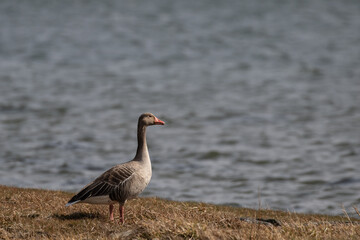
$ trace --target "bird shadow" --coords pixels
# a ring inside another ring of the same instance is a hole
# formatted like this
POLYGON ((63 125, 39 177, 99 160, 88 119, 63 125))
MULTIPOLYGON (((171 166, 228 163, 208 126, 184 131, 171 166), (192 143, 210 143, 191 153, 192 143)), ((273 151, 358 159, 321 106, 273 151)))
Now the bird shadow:
POLYGON ((103 217, 98 213, 94 213, 78 212, 73 212, 75 213, 67 214, 53 214, 52 217, 61 220, 72 220, 89 219, 99 219, 103 217))

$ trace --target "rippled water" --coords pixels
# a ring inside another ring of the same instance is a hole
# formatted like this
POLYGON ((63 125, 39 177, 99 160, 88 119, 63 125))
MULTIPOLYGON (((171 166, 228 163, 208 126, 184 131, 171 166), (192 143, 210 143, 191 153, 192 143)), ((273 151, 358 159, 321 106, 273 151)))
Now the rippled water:
POLYGON ((360 2, 327 0, 310 1, 166 1, 0 1, 0 184, 75 191, 111 166, 132 159, 136 149, 136 122, 139 114, 146 111, 153 112, 168 125, 148 128, 148 142, 153 164, 153 179, 144 194, 178 200, 201 201, 257 208, 260 199, 263 207, 308 212, 340 214, 343 206, 348 209, 360 202, 360 2))

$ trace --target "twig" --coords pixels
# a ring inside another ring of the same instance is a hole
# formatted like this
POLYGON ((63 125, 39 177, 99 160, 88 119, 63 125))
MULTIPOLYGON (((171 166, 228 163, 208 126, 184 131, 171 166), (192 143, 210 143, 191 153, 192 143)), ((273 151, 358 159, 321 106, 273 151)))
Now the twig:
POLYGON ((257 219, 253 218, 240 218, 241 221, 244 221, 250 223, 262 224, 272 226, 270 225, 275 226, 281 226, 280 222, 274 219, 270 219, 256 218, 257 219))

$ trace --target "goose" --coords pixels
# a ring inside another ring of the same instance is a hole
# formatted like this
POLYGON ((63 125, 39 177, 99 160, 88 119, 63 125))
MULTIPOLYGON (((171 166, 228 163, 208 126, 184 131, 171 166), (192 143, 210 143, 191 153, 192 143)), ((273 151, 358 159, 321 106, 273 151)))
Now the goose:
POLYGON ((124 206, 126 201, 139 195, 146 187, 150 181, 152 174, 151 162, 150 159, 146 139, 146 127, 153 125, 163 125, 166 123, 159 119, 151 113, 144 113, 139 116, 138 123, 137 136, 138 144, 136 154, 133 160, 115 166, 106 171, 79 191, 76 195, 71 198, 65 206, 69 206, 78 203, 101 204, 109 205, 109 210, 110 220, 114 221, 114 204, 119 203, 120 224, 124 224, 124 206))

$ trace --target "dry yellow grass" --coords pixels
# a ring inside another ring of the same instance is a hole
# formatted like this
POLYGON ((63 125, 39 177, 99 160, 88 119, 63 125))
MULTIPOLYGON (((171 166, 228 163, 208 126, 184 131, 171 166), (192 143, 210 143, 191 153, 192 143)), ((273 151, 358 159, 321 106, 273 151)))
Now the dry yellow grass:
POLYGON ((0 185, 0 239, 360 239, 360 221, 343 217, 299 214, 279 211, 246 209, 200 203, 180 202, 169 201, 157 198, 140 198, 129 201, 125 207, 125 225, 118 225, 118 211, 114 222, 108 221, 108 208, 103 206, 80 204, 69 207, 64 206, 72 194, 64 192, 10 187, 0 185), (282 226, 277 226, 255 222, 256 218, 271 219, 276 219, 282 226), (251 221, 245 221, 241 219, 246 218, 251 221))

